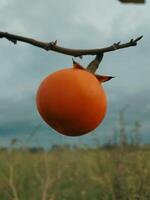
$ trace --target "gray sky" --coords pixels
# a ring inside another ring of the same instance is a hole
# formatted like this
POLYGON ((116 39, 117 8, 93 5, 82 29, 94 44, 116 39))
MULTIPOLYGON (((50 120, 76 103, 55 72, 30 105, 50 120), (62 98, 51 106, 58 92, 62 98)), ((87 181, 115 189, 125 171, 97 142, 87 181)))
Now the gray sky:
MULTIPOLYGON (((55 71, 72 65, 71 57, 53 52, 46 52, 41 49, 27 44, 19 43, 15 46, 5 39, 0 39, 0 59, 1 63, 0 72, 0 135, 1 143, 6 144, 10 138, 17 137, 23 140, 40 124, 40 127, 37 134, 41 144, 60 141, 73 143, 77 141, 91 142, 91 137, 98 137, 101 142, 112 135, 114 128, 118 126, 118 113, 124 106, 129 105, 125 113, 128 132, 131 129, 135 120, 141 121, 142 125, 142 134, 145 141, 150 143, 150 119, 150 66, 149 54, 150 50, 149 41, 150 28, 149 24, 150 20, 150 1, 143 5, 128 5, 122 4, 118 1, 110 0, 101 1, 95 0, 47 0, 43 1, 37 0, 27 1, 19 0, 0 0, 0 30, 33 38, 43 41, 53 41, 58 40, 59 45, 72 48, 99 48, 108 46, 115 42, 121 41, 124 42, 144 34, 144 38, 139 42, 137 47, 133 47, 113 52, 106 53, 99 69, 98 72, 107 75, 112 75, 117 77, 104 85, 108 98, 108 110, 107 115, 103 123, 94 131, 92 135, 83 136, 79 138, 62 137, 47 126, 41 119, 36 110, 35 99, 36 92, 39 85, 45 76, 55 71)), ((86 65, 94 57, 88 56, 81 60, 77 59, 82 65, 86 65)))

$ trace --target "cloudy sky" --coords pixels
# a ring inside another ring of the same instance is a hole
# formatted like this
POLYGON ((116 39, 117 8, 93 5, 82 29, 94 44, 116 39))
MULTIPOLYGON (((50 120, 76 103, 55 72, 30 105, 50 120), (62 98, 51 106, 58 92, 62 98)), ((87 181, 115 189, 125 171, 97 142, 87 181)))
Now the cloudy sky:
MULTIPOLYGON (((112 136, 113 132, 118 126, 118 121, 119 111, 126 107, 125 116, 127 132, 131 132, 135 121, 140 121, 142 138, 146 142, 150 142, 150 60, 149 56, 150 48, 149 43, 150 28, 149 24, 150 20, 150 0, 143 5, 123 4, 116 0, 75 0, 43 0, 45 1, 37 0, 27 1, 19 0, 0 0, 0 31, 8 32, 34 38, 46 42, 58 40, 59 45, 72 48, 99 48, 108 46, 115 42, 119 41, 126 42, 132 38, 144 35, 143 39, 139 41, 138 46, 124 49, 114 52, 106 53, 99 69, 98 72, 104 74, 117 77, 104 85, 108 98, 108 110, 107 115, 101 126, 88 135, 76 138, 61 136, 47 126, 40 117, 36 109, 35 100, 36 91, 44 77, 55 71, 72 65, 72 57, 52 52, 47 52, 39 48, 26 44, 18 42, 16 46, 4 39, 0 39, 0 140, 0 144, 4 145, 8 143, 11 138, 18 138, 24 142, 36 143, 48 145, 52 143, 63 142, 67 142, 72 143, 81 141, 84 143, 94 142, 94 138, 98 138, 101 143, 112 136), (36 138, 31 136, 36 132, 36 138)), ((87 65, 89 61, 94 57, 86 55, 82 60, 76 59, 83 65, 87 65)))

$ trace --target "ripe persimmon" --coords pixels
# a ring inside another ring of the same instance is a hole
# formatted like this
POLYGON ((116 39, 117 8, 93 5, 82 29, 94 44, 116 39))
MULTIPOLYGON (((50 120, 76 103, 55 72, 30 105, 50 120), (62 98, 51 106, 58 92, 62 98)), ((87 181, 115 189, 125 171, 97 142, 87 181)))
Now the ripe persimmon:
POLYGON ((53 73, 46 77, 41 84, 37 92, 36 101, 38 110, 41 116, 48 125, 60 133, 64 135, 71 136, 77 136, 85 134, 91 131, 97 127, 103 120, 106 113, 107 107, 107 102, 105 93, 103 88, 101 82, 100 76, 96 76, 93 74, 87 71, 80 66, 74 67, 60 70, 53 73))

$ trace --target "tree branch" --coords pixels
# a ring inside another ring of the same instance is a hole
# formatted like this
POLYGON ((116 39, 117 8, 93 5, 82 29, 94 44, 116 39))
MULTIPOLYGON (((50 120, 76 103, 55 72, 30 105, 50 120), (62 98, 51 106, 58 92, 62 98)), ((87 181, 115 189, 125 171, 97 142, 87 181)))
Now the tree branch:
POLYGON ((49 51, 49 50, 64 54, 76 57, 81 57, 84 55, 97 55, 99 54, 108 52, 113 51, 124 48, 130 47, 132 46, 136 46, 138 41, 144 36, 141 36, 135 39, 131 39, 128 43, 120 44, 120 42, 114 44, 105 48, 91 49, 71 49, 62 47, 57 45, 57 41, 53 42, 49 42, 49 43, 39 41, 34 39, 21 36, 7 33, 8 32, 0 32, 0 38, 5 38, 12 42, 12 43, 17 44, 17 40, 18 41, 24 42, 43 49, 47 51, 49 51))
POLYGON ((141 4, 145 3, 145 0, 119 0, 120 2, 125 3, 135 3, 140 4, 143 3, 141 4))

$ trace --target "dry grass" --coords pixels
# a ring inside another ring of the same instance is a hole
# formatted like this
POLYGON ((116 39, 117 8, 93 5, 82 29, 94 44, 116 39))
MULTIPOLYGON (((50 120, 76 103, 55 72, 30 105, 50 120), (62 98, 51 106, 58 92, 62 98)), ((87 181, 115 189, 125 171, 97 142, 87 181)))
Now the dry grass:
POLYGON ((32 153, 26 150, 0 151, 0 200, 150 200, 150 150, 142 149, 131 149, 127 148, 118 148, 110 150, 94 149, 84 150, 82 149, 70 150, 66 148, 45 153, 45 152, 32 153))

